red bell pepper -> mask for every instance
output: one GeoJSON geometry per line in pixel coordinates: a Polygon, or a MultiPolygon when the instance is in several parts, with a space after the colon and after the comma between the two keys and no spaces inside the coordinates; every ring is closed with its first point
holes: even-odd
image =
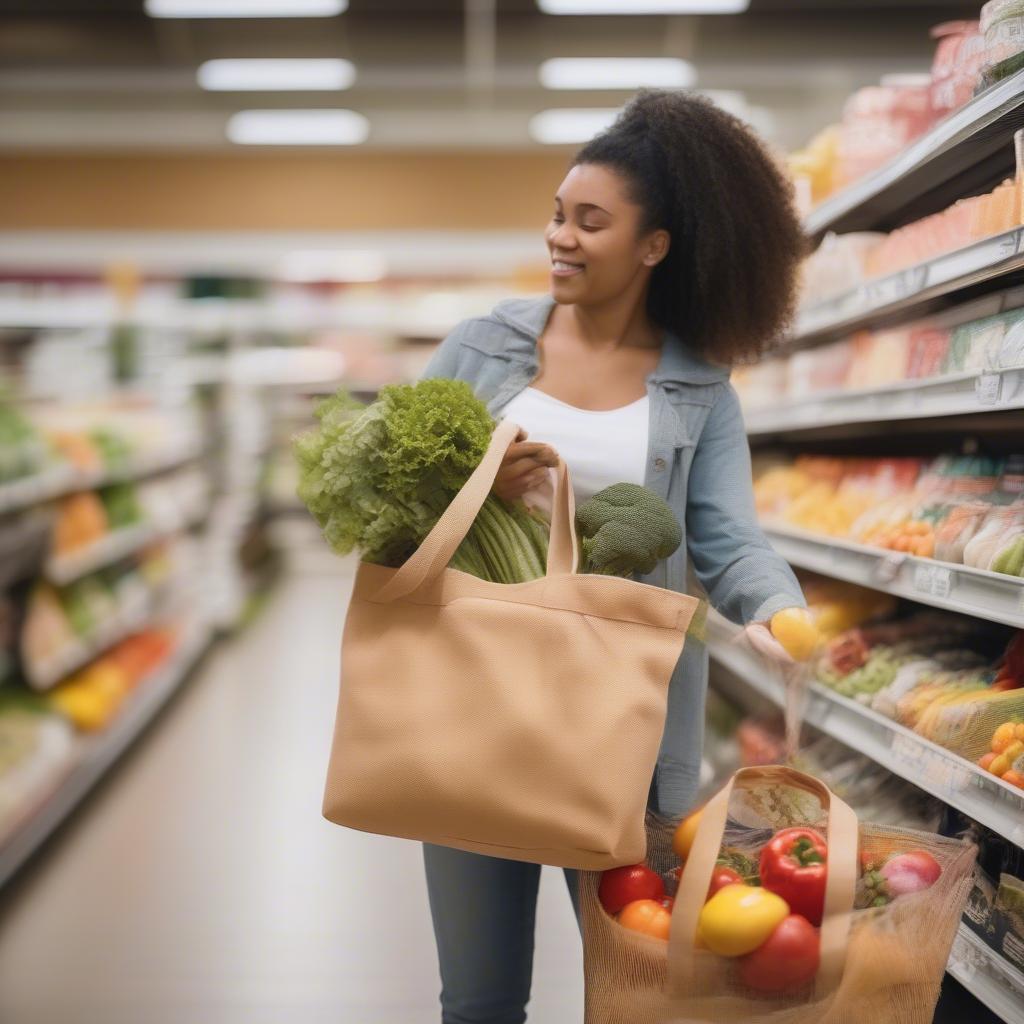
{"type": "Polygon", "coordinates": [[[760,878],[764,888],[782,897],[788,904],[792,913],[803,916],[814,926],[819,926],[822,922],[827,872],[827,847],[825,839],[814,829],[803,827],[794,827],[779,831],[761,851],[759,867],[760,878]]]}

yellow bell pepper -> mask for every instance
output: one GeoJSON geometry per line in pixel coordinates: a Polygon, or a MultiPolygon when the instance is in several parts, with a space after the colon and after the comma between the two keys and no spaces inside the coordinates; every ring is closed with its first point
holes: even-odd
{"type": "Polygon", "coordinates": [[[704,905],[699,919],[698,937],[708,949],[721,956],[736,957],[752,952],[764,943],[774,930],[790,913],[789,905],[779,896],[762,888],[733,883],[722,888],[704,905]]]}

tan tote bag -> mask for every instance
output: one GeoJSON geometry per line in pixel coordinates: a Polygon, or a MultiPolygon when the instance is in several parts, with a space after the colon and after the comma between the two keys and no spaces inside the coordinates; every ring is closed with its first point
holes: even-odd
{"type": "Polygon", "coordinates": [[[558,460],[546,576],[521,584],[495,584],[446,567],[490,492],[500,464],[520,427],[506,418],[496,428],[484,458],[416,552],[398,569],[360,562],[342,637],[340,692],[323,806],[326,819],[357,830],[417,840],[514,860],[595,870],[640,862],[646,851],[645,810],[665,722],[669,681],[700,602],[695,598],[624,578],[579,573],[574,500],[567,465],[558,460]]]}

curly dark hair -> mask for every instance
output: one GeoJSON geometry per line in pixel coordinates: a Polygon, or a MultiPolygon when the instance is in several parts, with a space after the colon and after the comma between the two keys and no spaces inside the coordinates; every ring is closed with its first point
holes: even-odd
{"type": "Polygon", "coordinates": [[[612,126],[578,150],[570,165],[598,164],[619,172],[628,181],[630,198],[644,210],[640,233],[666,228],[672,237],[669,252],[653,271],[647,301],[648,316],[660,326],[673,332],[700,355],[725,365],[755,357],[771,346],[790,323],[794,312],[798,266],[807,251],[807,242],[794,209],[791,183],[756,135],[742,122],[701,96],[674,91],[641,89],[627,105],[612,126]]]}

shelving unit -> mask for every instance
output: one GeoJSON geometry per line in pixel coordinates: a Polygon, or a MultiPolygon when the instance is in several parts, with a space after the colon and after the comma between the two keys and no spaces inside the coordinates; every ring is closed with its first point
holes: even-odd
{"type": "Polygon", "coordinates": [[[991,1010],[1009,1024],[1024,1024],[1024,975],[992,950],[963,923],[955,939],[947,969],[949,973],[991,1010]]]}
{"type": "Polygon", "coordinates": [[[812,236],[828,231],[845,232],[888,228],[912,221],[954,201],[961,196],[995,183],[999,177],[1013,170],[1012,152],[1006,143],[1014,131],[1024,125],[1024,71],[1001,82],[950,115],[880,169],[823,201],[805,219],[805,230],[812,236]]]}
{"type": "Polygon", "coordinates": [[[72,766],[55,787],[10,835],[0,837],[0,887],[4,884],[35,850],[74,809],[110,767],[142,732],[175,691],[181,686],[204,653],[212,639],[212,630],[207,623],[196,621],[167,662],[139,684],[112,725],[100,735],[77,737],[72,766]]]}
{"type": "MultiPolygon", "coordinates": [[[[950,751],[930,741],[864,705],[844,697],[817,682],[811,682],[803,720],[852,749],[859,751],[889,770],[1018,844],[1024,844],[1024,790],[1011,786],[950,751]]],[[[785,707],[785,684],[781,674],[767,674],[762,660],[736,641],[737,630],[714,612],[709,617],[709,654],[716,662],[771,703],[785,707]]]]}
{"type": "Polygon", "coordinates": [[[0,485],[0,514],[14,512],[79,491],[90,490],[125,481],[145,479],[183,466],[200,458],[204,451],[200,444],[192,444],[187,446],[134,459],[122,469],[90,472],[78,470],[70,466],[57,466],[37,474],[0,485]]]}
{"type": "Polygon", "coordinates": [[[869,280],[855,288],[801,310],[789,348],[799,348],[837,338],[865,326],[882,325],[895,319],[928,312],[940,305],[975,297],[980,286],[1007,285],[1016,282],[1024,269],[1024,227],[1018,227],[889,275],[869,280]]]}
{"type": "Polygon", "coordinates": [[[45,569],[46,579],[58,586],[62,586],[141,551],[154,544],[178,533],[205,519],[207,508],[184,514],[177,523],[159,523],[145,522],[113,531],[92,544],[79,550],[50,558],[45,569]]]}
{"type": "Polygon", "coordinates": [[[764,525],[775,549],[793,565],[839,579],[858,584],[935,607],[1024,628],[1024,579],[950,563],[871,547],[849,541],[807,533],[773,524],[764,525]]]}
{"type": "MultiPolygon", "coordinates": [[[[890,230],[944,209],[961,197],[989,190],[1014,171],[1013,133],[1024,125],[1024,71],[990,89],[940,123],[879,170],[823,202],[805,218],[804,229],[817,238],[827,231],[890,230]]],[[[781,438],[813,446],[816,440],[843,437],[844,452],[854,450],[851,439],[881,435],[887,424],[930,421],[968,416],[973,437],[987,430],[1011,435],[1024,403],[1024,368],[1001,367],[891,384],[883,387],[795,396],[744,414],[753,445],[781,438]]],[[[1022,306],[1021,284],[1024,280],[1024,228],[1018,227],[804,307],[785,350],[808,348],[849,336],[855,330],[885,328],[953,307],[976,302],[978,318],[1022,306]]],[[[861,703],[812,680],[805,697],[804,718],[811,725],[1016,844],[1024,847],[1024,792],[861,703]]],[[[794,566],[924,604],[1024,629],[1024,579],[876,548],[771,522],[762,524],[776,550],[794,566]]],[[[1024,975],[962,924],[947,970],[1004,1021],[1024,1024],[1024,975]]],[[[772,675],[749,647],[736,642],[736,628],[714,614],[709,621],[708,649],[714,663],[732,678],[778,707],[784,707],[787,694],[781,671],[772,675]]]]}
{"type": "Polygon", "coordinates": [[[896,383],[881,388],[822,392],[803,400],[793,400],[779,406],[750,411],[745,417],[748,435],[755,436],[800,432],[827,426],[874,423],[883,417],[888,421],[960,416],[1024,408],[1024,367],[983,372],[964,372],[896,383]]]}

